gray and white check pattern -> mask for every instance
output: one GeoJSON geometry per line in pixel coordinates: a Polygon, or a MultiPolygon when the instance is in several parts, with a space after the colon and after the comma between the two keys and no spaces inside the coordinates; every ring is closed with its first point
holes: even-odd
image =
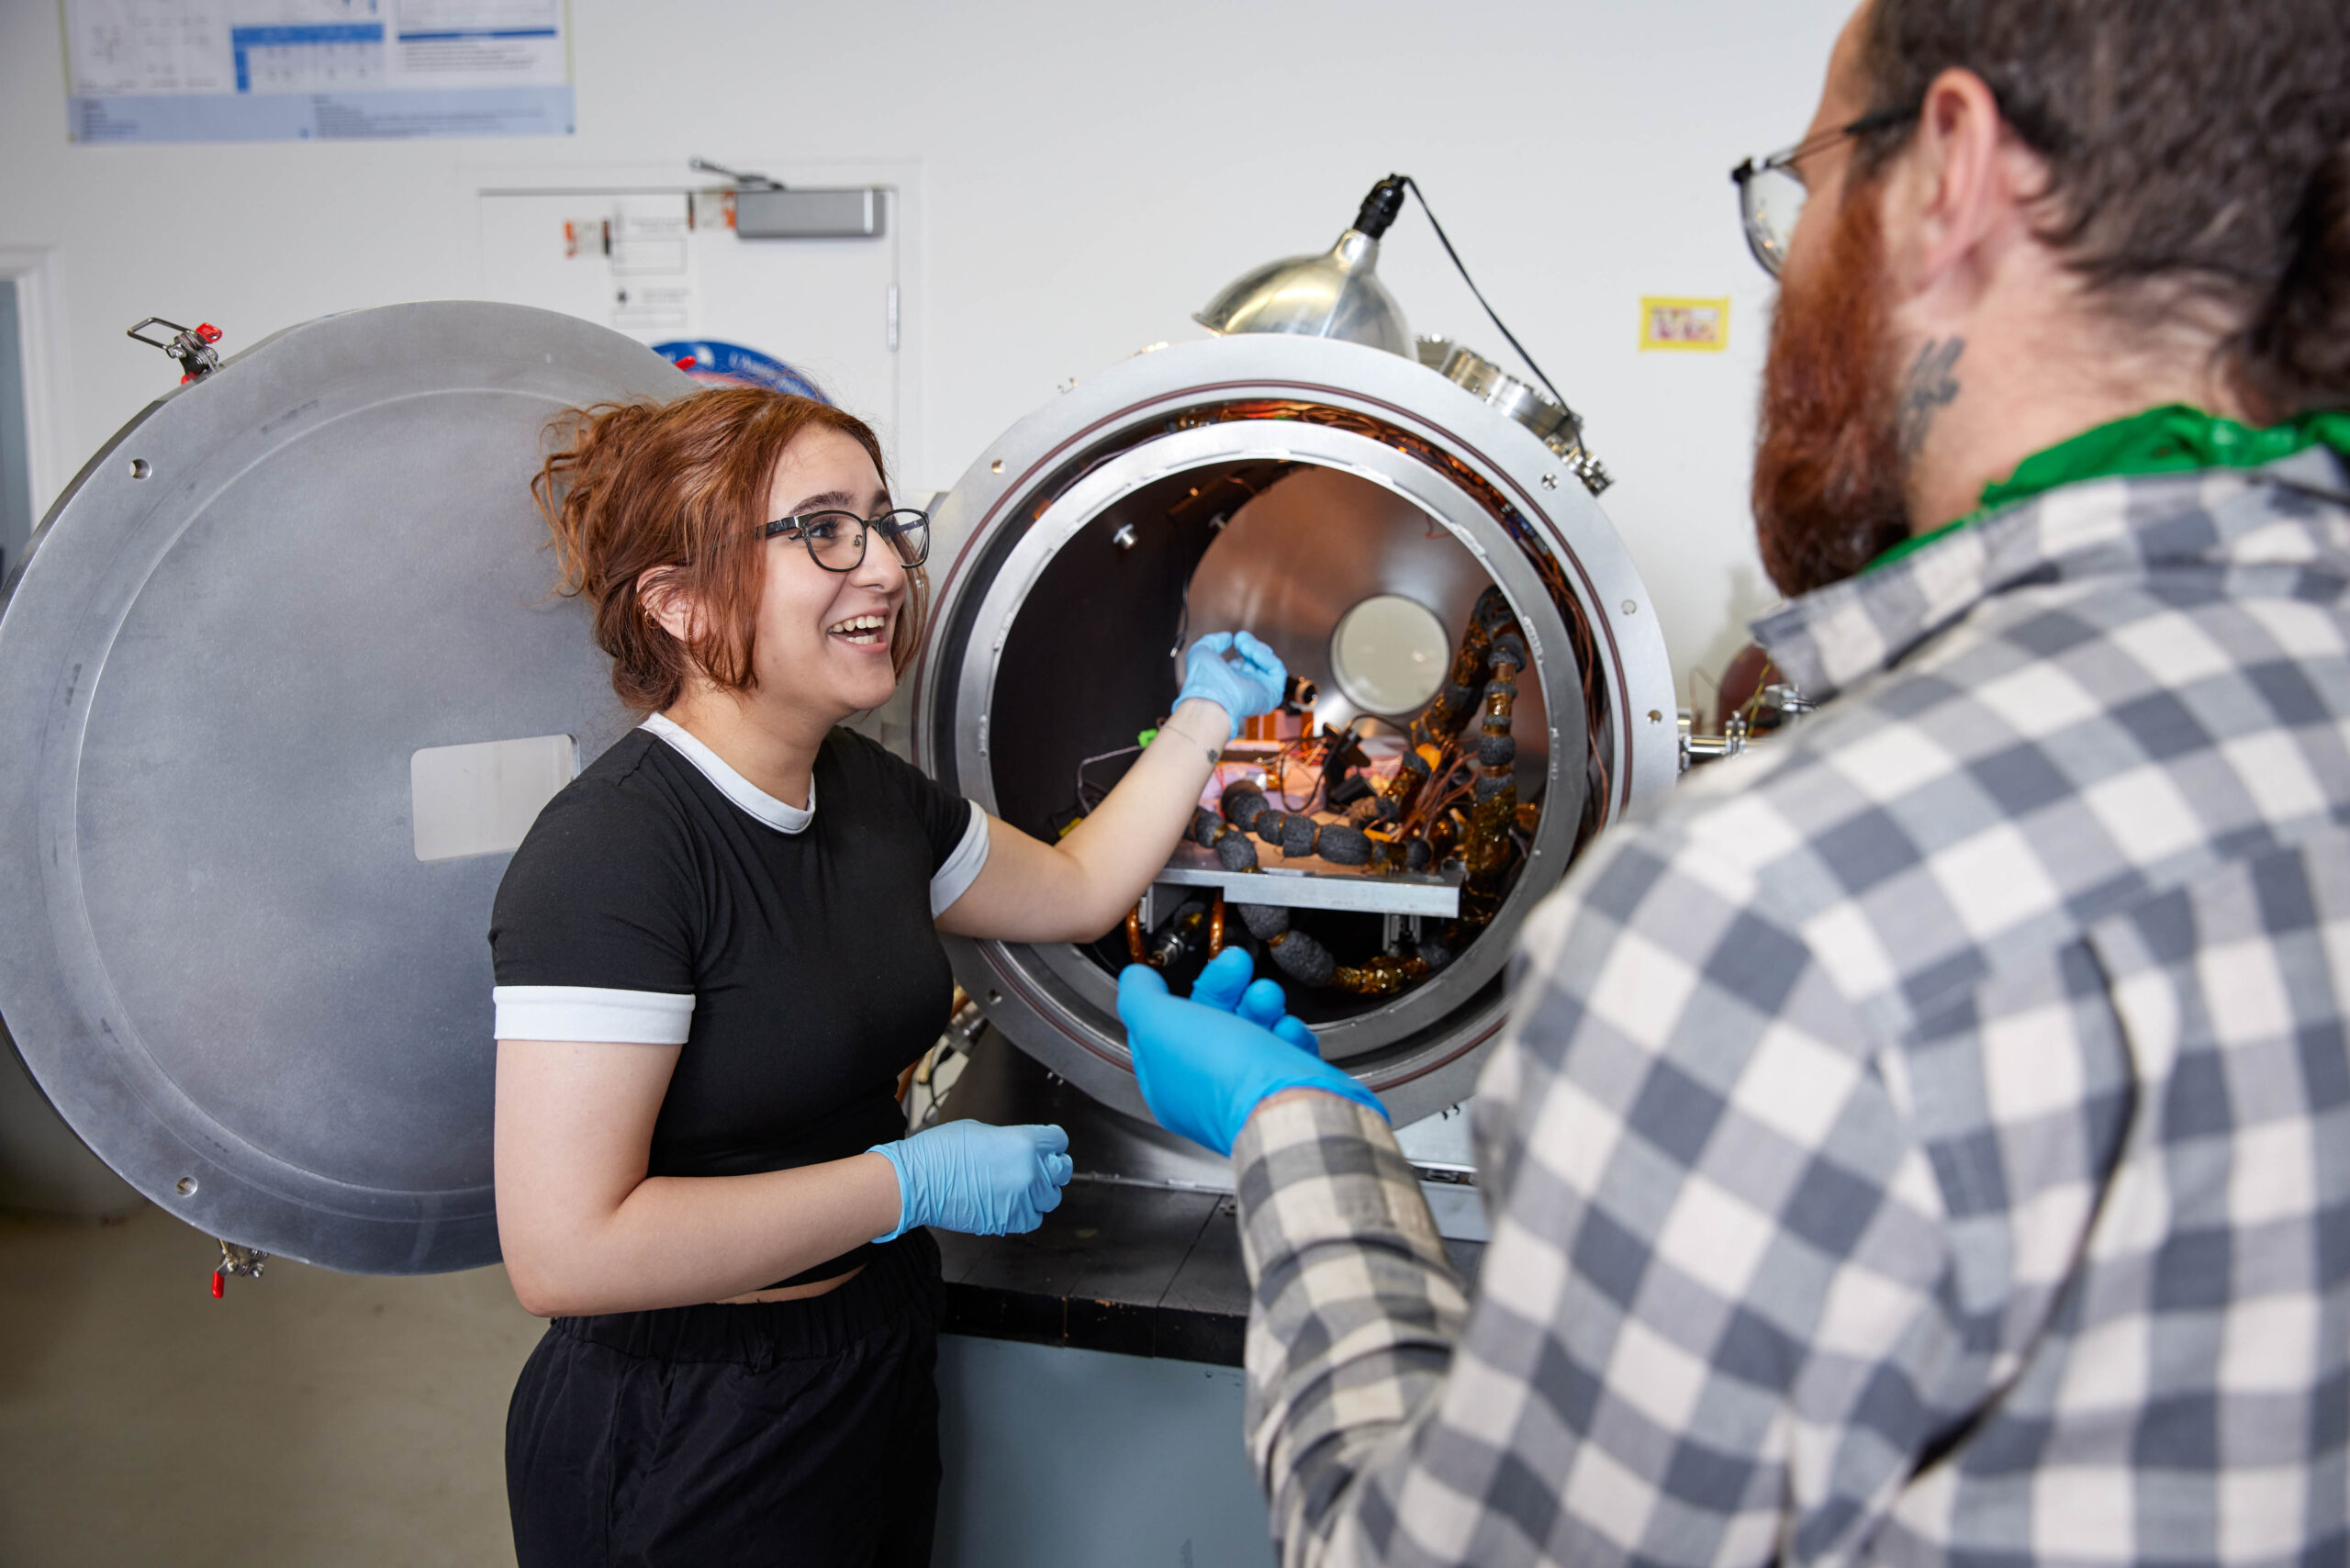
{"type": "Polygon", "coordinates": [[[1249,1435],[1285,1564],[2310,1564],[2350,1562],[2350,473],[2321,450],[2262,470],[2087,482],[2052,492],[1784,610],[1757,629],[1789,679],[1832,702],[1796,728],[1693,780],[1654,816],[1608,834],[1528,924],[1509,1031],[1483,1080],[1474,1114],[1493,1238],[1473,1299],[1449,1272],[1410,1172],[1379,1119],[1332,1096],[1297,1096],[1261,1108],[1235,1149],[1251,1280],[1249,1435]]]}

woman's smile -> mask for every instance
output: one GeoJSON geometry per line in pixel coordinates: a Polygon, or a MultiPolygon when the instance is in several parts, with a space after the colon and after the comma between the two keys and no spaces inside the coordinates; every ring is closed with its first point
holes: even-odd
{"type": "Polygon", "coordinates": [[[867,612],[846,617],[825,627],[826,635],[838,639],[853,647],[863,649],[877,649],[886,653],[890,646],[892,614],[889,612],[867,612]]]}

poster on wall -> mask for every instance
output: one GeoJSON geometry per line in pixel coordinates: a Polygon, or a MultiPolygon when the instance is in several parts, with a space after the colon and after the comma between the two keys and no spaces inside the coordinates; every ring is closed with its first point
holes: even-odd
{"type": "Polygon", "coordinates": [[[568,0],[60,0],[65,43],[69,139],[84,142],[385,139],[438,136],[565,135],[574,131],[568,0]]]}

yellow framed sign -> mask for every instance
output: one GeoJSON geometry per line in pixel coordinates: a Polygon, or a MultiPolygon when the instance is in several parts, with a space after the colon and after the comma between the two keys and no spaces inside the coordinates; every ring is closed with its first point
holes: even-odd
{"type": "Polygon", "coordinates": [[[1718,353],[1727,350],[1730,297],[1641,297],[1639,350],[1651,351],[1718,353]]]}

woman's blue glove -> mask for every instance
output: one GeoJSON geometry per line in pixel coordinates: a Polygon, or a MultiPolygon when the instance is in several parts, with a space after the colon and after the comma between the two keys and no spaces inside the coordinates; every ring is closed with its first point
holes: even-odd
{"type": "Polygon", "coordinates": [[[1283,663],[1269,645],[1247,632],[1210,633],[1192,644],[1185,657],[1185,677],[1176,702],[1200,697],[1222,707],[1231,726],[1225,743],[1238,734],[1242,720],[1279,709],[1283,700],[1288,677],[1283,663]],[[1228,650],[1237,656],[1229,660],[1225,655],[1228,650]]]}
{"type": "Polygon", "coordinates": [[[972,1121],[955,1121],[930,1127],[900,1141],[877,1145],[870,1151],[889,1159],[898,1176],[901,1207],[897,1227],[873,1239],[887,1243],[916,1226],[928,1226],[975,1236],[1028,1232],[1040,1225],[1042,1215],[1057,1207],[1072,1172],[1066,1133],[1058,1126],[998,1126],[972,1121]]]}
{"type": "Polygon", "coordinates": [[[1388,1115],[1376,1095],[1348,1074],[1322,1061],[1310,1029],[1287,1014],[1281,988],[1270,979],[1249,982],[1254,968],[1248,953],[1237,948],[1223,952],[1203,969],[1188,1001],[1173,998],[1158,972],[1146,966],[1131,965],[1121,973],[1117,1011],[1125,1025],[1140,1089],[1154,1115],[1165,1126],[1225,1156],[1257,1104],[1283,1089],[1304,1087],[1337,1094],[1388,1115]]]}

